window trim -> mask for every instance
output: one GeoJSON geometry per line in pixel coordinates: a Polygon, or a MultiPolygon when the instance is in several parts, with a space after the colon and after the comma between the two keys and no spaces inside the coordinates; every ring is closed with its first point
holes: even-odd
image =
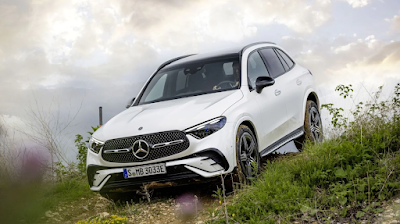
{"type": "MultiPolygon", "coordinates": [[[[258,51],[262,52],[261,51],[261,50],[266,49],[267,49],[271,48],[274,52],[276,54],[275,52],[274,49],[276,47],[270,46],[266,47],[263,47],[258,49],[258,51]]],[[[275,79],[279,77],[287,72],[282,64],[282,69],[283,67],[284,72],[278,75],[276,76],[278,77],[272,77],[271,75],[271,78],[275,79]]],[[[268,63],[263,54],[261,53],[259,53],[263,60],[265,64],[269,64],[268,63]]],[[[279,57],[276,55],[276,56],[279,60],[280,61],[279,57]]],[[[269,65],[266,66],[269,67],[269,65]]]]}
{"type": "MultiPolygon", "coordinates": [[[[271,48],[274,50],[275,54],[280,53],[275,51],[277,50],[274,49],[282,50],[280,51],[284,52],[293,63],[293,66],[288,70],[286,70],[285,69],[283,65],[282,65],[284,70],[286,71],[284,73],[280,74],[276,77],[274,78],[273,76],[272,78],[276,79],[277,78],[278,78],[286,73],[290,71],[294,68],[296,64],[292,58],[281,49],[275,46],[269,46],[265,47],[262,47],[256,50],[262,51],[260,50],[271,48]]],[[[265,62],[265,64],[267,60],[264,57],[262,53],[260,53],[261,56],[265,62]]],[[[280,60],[279,56],[277,55],[276,55],[278,58],[280,60]]]]}
{"type": "Polygon", "coordinates": [[[284,57],[280,56],[282,55],[278,53],[276,48],[273,49],[279,60],[280,60],[283,67],[286,73],[287,72],[290,70],[289,64],[288,66],[287,62],[282,58],[284,57]],[[288,69],[286,69],[287,66],[288,69]],[[285,66],[286,64],[286,67],[285,66]]]}
{"type": "Polygon", "coordinates": [[[257,52],[259,55],[268,73],[268,76],[272,78],[270,74],[270,72],[267,65],[266,64],[265,59],[264,61],[263,57],[259,51],[260,48],[258,48],[254,50],[249,53],[247,59],[246,63],[247,73],[247,78],[249,90],[251,92],[256,89],[253,89],[250,84],[249,73],[249,68],[248,64],[250,56],[255,52],[257,52]]]}
{"type": "Polygon", "coordinates": [[[277,53],[280,54],[283,59],[284,59],[282,55],[276,50],[279,50],[285,54],[291,61],[293,64],[293,66],[289,67],[289,65],[287,66],[291,69],[287,70],[290,71],[294,66],[295,68],[296,63],[288,54],[281,49],[276,47],[275,48],[277,53]]]}

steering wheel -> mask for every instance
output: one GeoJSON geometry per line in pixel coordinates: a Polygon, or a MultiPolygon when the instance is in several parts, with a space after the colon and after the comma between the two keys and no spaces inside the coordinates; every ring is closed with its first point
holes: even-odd
{"type": "Polygon", "coordinates": [[[223,81],[219,83],[216,85],[217,89],[220,88],[222,89],[225,85],[226,88],[233,88],[236,84],[236,82],[228,80],[229,81],[223,81]]]}

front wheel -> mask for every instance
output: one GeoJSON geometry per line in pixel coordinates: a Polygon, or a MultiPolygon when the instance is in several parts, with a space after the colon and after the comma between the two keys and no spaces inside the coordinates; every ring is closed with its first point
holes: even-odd
{"type": "Polygon", "coordinates": [[[304,135],[294,141],[295,144],[297,148],[301,151],[305,142],[308,141],[317,143],[318,142],[322,142],[323,138],[323,134],[321,117],[318,108],[317,104],[314,101],[308,100],[306,104],[306,108],[304,122],[304,135]]]}
{"type": "Polygon", "coordinates": [[[258,144],[256,139],[252,131],[248,127],[244,125],[240,125],[237,133],[236,140],[237,167],[238,167],[237,171],[238,173],[240,182],[245,183],[250,183],[252,179],[256,177],[259,172],[260,168],[260,157],[258,149],[258,144]]]}

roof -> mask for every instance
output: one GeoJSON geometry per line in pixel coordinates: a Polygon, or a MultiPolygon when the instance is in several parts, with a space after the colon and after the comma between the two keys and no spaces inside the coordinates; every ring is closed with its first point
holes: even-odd
{"type": "Polygon", "coordinates": [[[183,56],[173,59],[167,62],[160,66],[160,70],[162,68],[169,68],[184,63],[188,63],[205,60],[207,59],[218,58],[235,57],[239,57],[242,51],[248,48],[249,47],[259,44],[263,44],[267,43],[269,44],[273,44],[275,43],[267,42],[257,42],[244,46],[243,48],[243,46],[232,48],[206,53],[183,56]]]}
{"type": "Polygon", "coordinates": [[[192,55],[182,58],[171,63],[166,66],[165,67],[165,68],[172,67],[179,64],[205,60],[207,59],[225,57],[238,57],[241,50],[242,50],[241,46],[240,48],[234,48],[217,51],[199,54],[192,55]]]}

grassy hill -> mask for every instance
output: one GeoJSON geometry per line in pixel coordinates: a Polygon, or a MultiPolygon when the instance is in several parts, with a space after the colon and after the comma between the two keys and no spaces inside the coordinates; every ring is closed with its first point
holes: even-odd
{"type": "MultiPolygon", "coordinates": [[[[214,191],[214,199],[206,196],[198,199],[203,202],[203,210],[186,222],[190,223],[202,221],[212,223],[325,223],[338,222],[342,223],[371,222],[383,211],[383,204],[400,193],[400,84],[398,84],[390,98],[386,100],[378,100],[380,92],[375,93],[371,101],[357,104],[351,118],[343,116],[341,108],[335,108],[333,104],[323,105],[332,114],[332,126],[339,134],[318,144],[306,143],[303,152],[268,160],[264,165],[265,169],[252,184],[246,186],[227,197],[223,196],[221,189],[214,191]],[[226,210],[223,201],[227,201],[226,210]]],[[[105,201],[96,194],[89,191],[85,177],[72,172],[60,172],[63,177],[56,182],[7,185],[0,183],[0,223],[73,223],[82,220],[78,223],[135,223],[139,220],[150,223],[155,223],[157,218],[173,223],[176,218],[173,213],[179,207],[171,195],[166,194],[160,198],[153,198],[151,202],[135,202],[120,204],[105,201]],[[151,222],[146,217],[154,217],[151,222]]],[[[337,89],[345,98],[349,96],[352,88],[343,86],[337,89]]],[[[82,142],[81,148],[86,148],[82,142]]]]}

